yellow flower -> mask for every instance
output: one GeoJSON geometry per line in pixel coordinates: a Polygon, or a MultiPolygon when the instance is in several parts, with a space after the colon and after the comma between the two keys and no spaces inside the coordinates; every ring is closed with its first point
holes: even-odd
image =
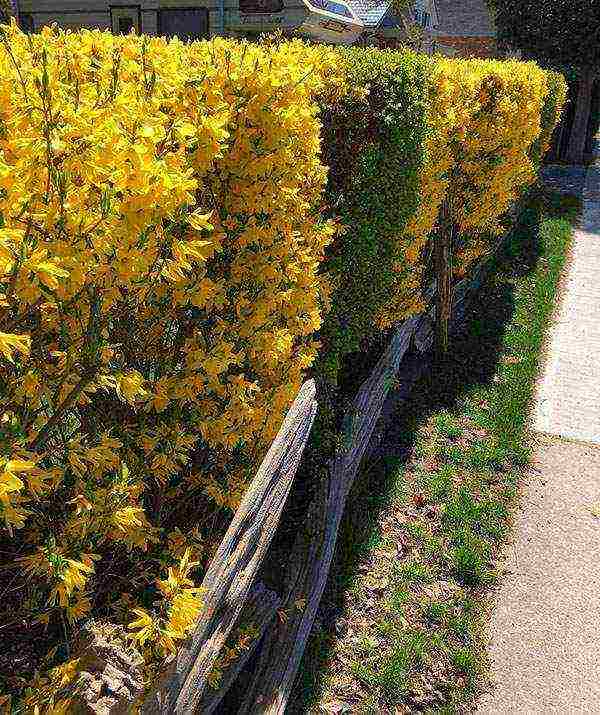
{"type": "Polygon", "coordinates": [[[30,335],[25,335],[9,334],[0,332],[0,352],[9,362],[13,363],[14,361],[13,357],[14,353],[20,353],[26,357],[29,355],[31,346],[31,339],[30,335]]]}
{"type": "Polygon", "coordinates": [[[116,376],[116,384],[117,394],[132,405],[135,404],[138,399],[146,397],[148,393],[143,387],[145,382],[144,378],[139,372],[134,370],[125,374],[121,373],[116,376]]]}
{"type": "Polygon", "coordinates": [[[213,212],[209,212],[205,214],[200,213],[199,211],[195,211],[187,216],[186,219],[187,223],[193,228],[198,231],[204,229],[210,231],[214,230],[214,225],[209,222],[213,212]]]}
{"type": "Polygon", "coordinates": [[[156,635],[156,627],[154,621],[151,616],[146,610],[139,608],[133,608],[132,612],[138,617],[128,624],[128,628],[136,633],[132,634],[134,638],[140,645],[144,645],[146,642],[154,639],[156,635]]]}

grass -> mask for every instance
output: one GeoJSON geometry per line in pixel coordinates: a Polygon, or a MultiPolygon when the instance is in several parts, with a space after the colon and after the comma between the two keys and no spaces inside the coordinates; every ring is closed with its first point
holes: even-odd
{"type": "Polygon", "coordinates": [[[321,625],[306,655],[292,712],[324,712],[333,701],[341,712],[460,712],[472,701],[485,676],[486,662],[483,640],[488,587],[497,580],[500,549],[510,525],[510,513],[532,450],[526,426],[543,344],[579,206],[576,199],[541,194],[528,204],[520,223],[485,279],[463,331],[454,340],[452,354],[443,364],[435,365],[418,383],[411,398],[389,429],[388,443],[395,447],[381,464],[369,466],[354,489],[338,547],[338,557],[321,613],[321,625]]]}

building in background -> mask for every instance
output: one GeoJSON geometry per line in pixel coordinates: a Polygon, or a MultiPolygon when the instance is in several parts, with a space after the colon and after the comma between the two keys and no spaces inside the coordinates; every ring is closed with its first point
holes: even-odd
{"type": "Polygon", "coordinates": [[[398,13],[394,10],[393,3],[389,0],[347,0],[349,4],[363,23],[364,30],[359,40],[359,44],[364,45],[374,44],[380,47],[392,47],[408,44],[418,50],[429,52],[435,51],[434,32],[438,22],[436,7],[436,0],[415,0],[415,4],[403,13],[398,13]]]}
{"type": "Polygon", "coordinates": [[[405,43],[425,53],[439,52],[449,55],[487,57],[496,55],[496,32],[485,0],[415,0],[410,9],[399,15],[394,10],[393,0],[137,0],[19,0],[20,25],[29,32],[54,22],[63,27],[75,29],[83,27],[106,29],[119,33],[135,32],[191,40],[219,36],[256,38],[262,33],[279,29],[283,32],[333,44],[355,44],[394,47],[405,43]]]}
{"type": "Polygon", "coordinates": [[[433,32],[436,43],[440,46],[448,49],[447,54],[453,54],[463,57],[477,57],[481,58],[497,56],[497,37],[493,19],[486,0],[436,0],[437,25],[433,32]]]}
{"type": "Polygon", "coordinates": [[[34,31],[53,23],[68,29],[95,28],[124,34],[134,30],[138,33],[171,37],[177,36],[185,40],[203,39],[215,36],[252,37],[276,29],[324,42],[350,44],[360,36],[364,28],[362,23],[345,0],[140,0],[136,3],[125,0],[27,0],[20,0],[20,24],[26,31],[34,31]]]}

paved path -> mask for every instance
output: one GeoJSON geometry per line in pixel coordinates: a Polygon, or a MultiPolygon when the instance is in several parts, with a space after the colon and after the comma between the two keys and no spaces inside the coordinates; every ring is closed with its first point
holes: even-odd
{"type": "Polygon", "coordinates": [[[597,168],[590,169],[583,191],[584,211],[581,226],[575,233],[571,259],[564,287],[564,295],[550,339],[547,364],[542,379],[533,418],[535,428],[541,432],[600,444],[600,162],[597,168]]]}
{"type": "Polygon", "coordinates": [[[500,586],[490,628],[490,656],[495,687],[479,701],[478,715],[600,715],[600,517],[600,475],[600,158],[599,165],[588,172],[582,193],[585,203],[582,225],[576,233],[572,258],[564,287],[564,295],[549,342],[548,358],[540,384],[533,418],[535,429],[541,433],[534,468],[522,495],[522,510],[517,517],[505,575],[500,586]]]}
{"type": "Polygon", "coordinates": [[[548,165],[541,168],[541,176],[545,184],[550,188],[562,193],[567,193],[581,196],[583,191],[587,173],[586,167],[558,165],[548,165]]]}
{"type": "Polygon", "coordinates": [[[515,525],[515,540],[508,551],[507,571],[502,580],[490,627],[491,641],[489,650],[496,687],[479,701],[478,715],[599,715],[600,705],[600,521],[589,509],[600,502],[600,447],[547,439],[539,446],[536,468],[522,494],[522,508],[515,525]]]}

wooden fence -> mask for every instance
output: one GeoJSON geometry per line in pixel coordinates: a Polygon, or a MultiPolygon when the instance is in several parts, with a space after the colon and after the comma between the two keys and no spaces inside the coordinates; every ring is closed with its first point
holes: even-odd
{"type": "MultiPolygon", "coordinates": [[[[575,116],[577,97],[577,82],[572,82],[569,88],[569,100],[560,122],[554,131],[549,149],[543,161],[547,164],[564,162],[568,161],[568,152],[575,116]]],[[[585,161],[590,160],[594,153],[594,139],[598,130],[600,121],[600,79],[595,82],[592,96],[591,109],[588,124],[585,151],[585,161]]]]}
{"type": "MultiPolygon", "coordinates": [[[[394,403],[398,382],[405,397],[419,374],[401,371],[403,359],[409,351],[425,366],[436,336],[436,291],[433,285],[428,292],[430,309],[396,326],[384,354],[359,390],[345,418],[337,449],[316,489],[292,547],[276,593],[260,581],[260,570],[270,549],[305,448],[317,410],[318,395],[314,381],[304,383],[240,505],[202,581],[204,606],[193,634],[143,703],[140,713],[156,715],[201,713],[208,715],[216,711],[252,656],[254,663],[244,679],[235,712],[243,715],[284,713],[328,577],[346,501],[368,446],[378,439],[376,428],[386,404],[394,403]],[[215,688],[209,682],[229,637],[250,622],[259,634],[250,647],[225,670],[215,688]]],[[[462,322],[469,297],[476,290],[488,266],[487,260],[453,289],[449,320],[454,327],[462,322]]],[[[111,713],[128,712],[128,703],[120,703],[111,713]]]]}

